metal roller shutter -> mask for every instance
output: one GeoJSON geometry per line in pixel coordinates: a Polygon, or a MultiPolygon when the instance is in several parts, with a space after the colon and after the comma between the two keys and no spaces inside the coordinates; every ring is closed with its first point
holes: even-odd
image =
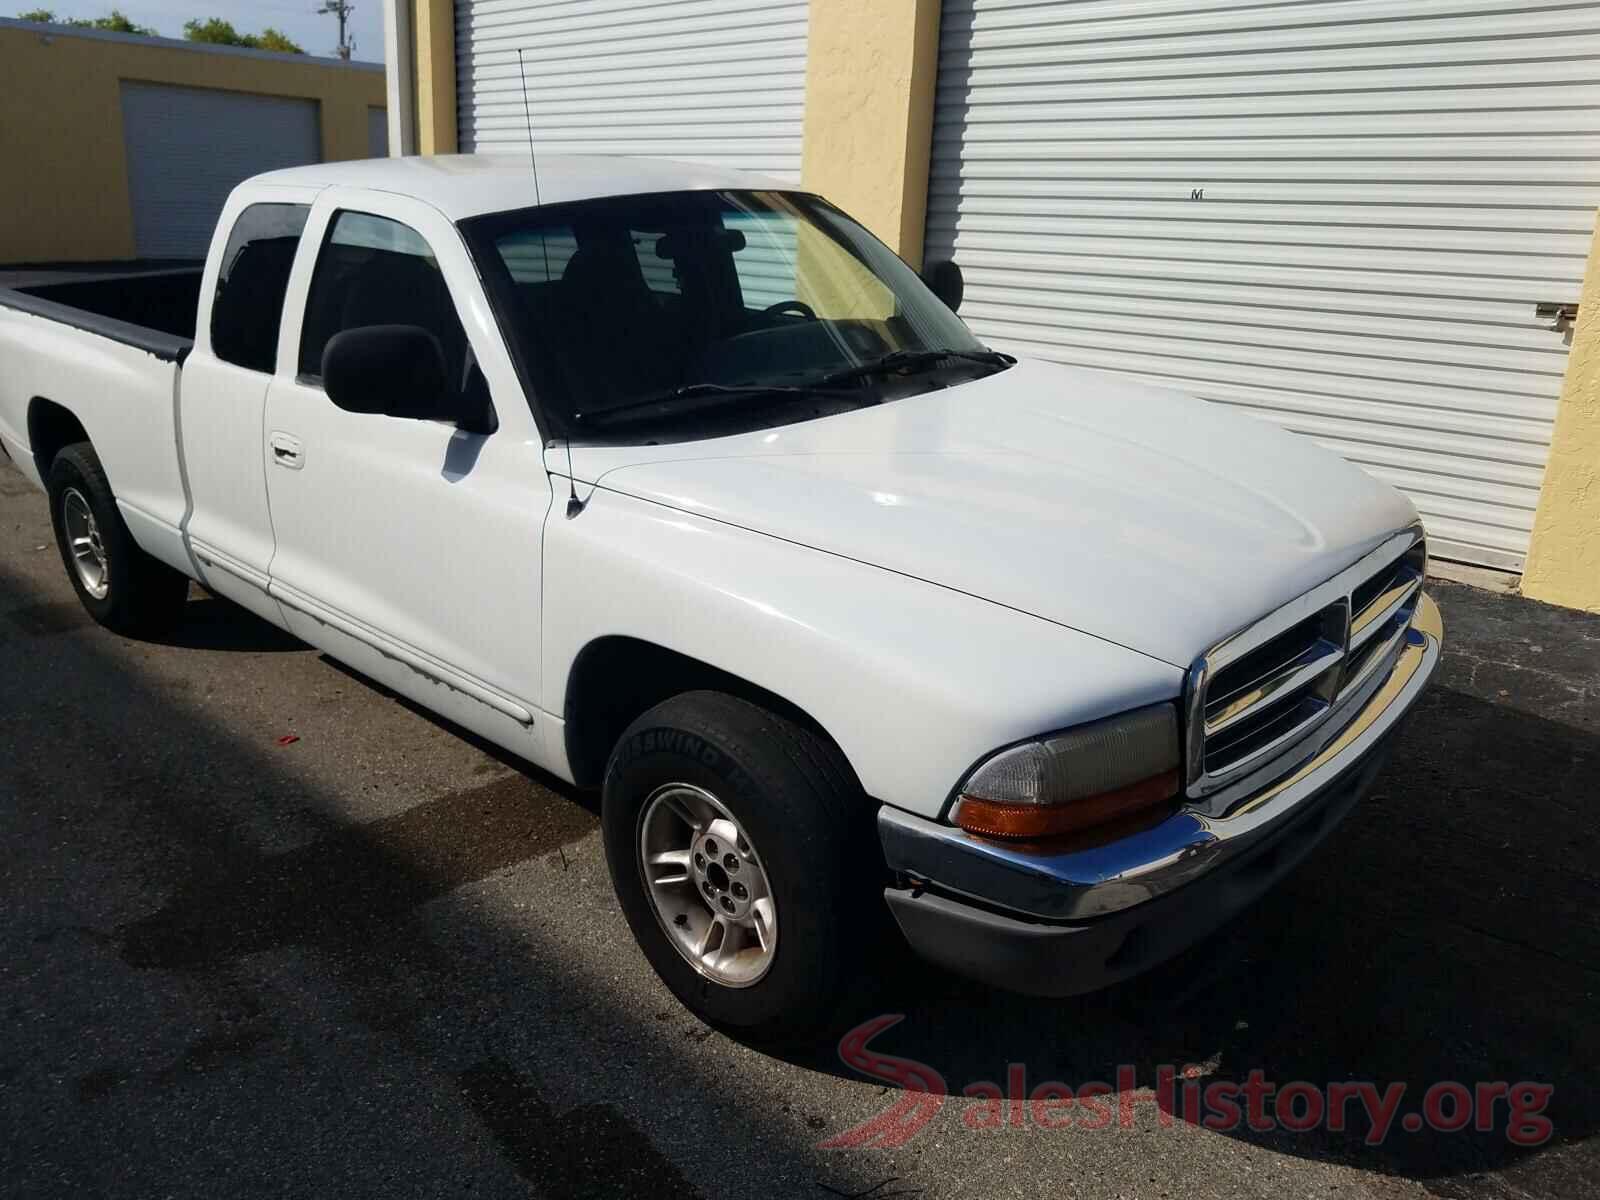
{"type": "Polygon", "coordinates": [[[121,104],[136,248],[139,257],[204,257],[217,219],[233,186],[259,172],[320,161],[321,146],[318,103],[309,100],[124,81],[121,85],[121,104]]]}
{"type": "Polygon", "coordinates": [[[807,0],[682,0],[644,4],[633,0],[457,0],[456,22],[459,140],[463,151],[526,153],[529,141],[516,50],[525,50],[529,100],[537,148],[545,152],[638,155],[714,163],[799,180],[807,35],[807,0]]]}
{"type": "Polygon", "coordinates": [[[997,345],[1181,388],[1307,434],[1402,488],[1416,500],[1440,556],[1518,571],[1523,564],[1567,355],[1563,335],[1533,311],[1540,302],[1576,303],[1600,192],[1600,7],[1504,0],[1320,0],[1266,5],[1215,0],[1082,0],[1070,4],[995,0],[945,2],[926,254],[959,260],[969,282],[963,316],[997,345]]]}

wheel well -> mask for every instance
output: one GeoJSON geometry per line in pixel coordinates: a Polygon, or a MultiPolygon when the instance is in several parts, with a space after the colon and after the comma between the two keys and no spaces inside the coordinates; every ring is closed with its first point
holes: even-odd
{"type": "Polygon", "coordinates": [[[575,782],[584,787],[598,786],[603,777],[606,762],[624,730],[640,715],[674,695],[697,690],[712,690],[731,694],[782,715],[838,747],[822,725],[792,702],[740,677],[690,657],[643,640],[612,635],[588,643],[575,661],[567,682],[564,711],[566,747],[575,782]]]}
{"type": "Polygon", "coordinates": [[[81,423],[68,409],[44,397],[35,397],[30,404],[27,421],[30,447],[41,479],[46,479],[55,457],[65,446],[81,441],[89,441],[88,436],[81,423]]]}

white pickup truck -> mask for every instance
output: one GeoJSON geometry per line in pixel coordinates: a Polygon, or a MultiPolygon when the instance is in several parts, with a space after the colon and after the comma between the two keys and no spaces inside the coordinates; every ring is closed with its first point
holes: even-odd
{"type": "Polygon", "coordinates": [[[178,618],[190,578],[529,762],[602,795],[604,843],[620,905],[653,968],[684,1003],[709,1020],[767,1034],[822,1020],[865,963],[886,910],[917,952],[952,969],[1039,995],[1085,991],[1139,972],[1224,922],[1283,875],[1350,810],[1437,664],[1443,629],[1423,589],[1426,543],[1413,506],[1397,492],[1302,438],[1185,396],[985,348],[956,315],[962,277],[949,262],[918,275],[855,222],[822,199],[746,174],[666,162],[552,157],[535,178],[514,158],[440,157],[315,166],[261,175],[234,190],[201,271],[0,292],[0,441],[24,473],[47,489],[65,568],[92,616],[129,635],[178,618]]]}

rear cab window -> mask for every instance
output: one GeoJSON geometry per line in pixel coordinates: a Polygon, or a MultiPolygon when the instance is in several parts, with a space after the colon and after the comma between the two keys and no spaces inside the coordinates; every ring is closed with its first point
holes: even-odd
{"type": "Polygon", "coordinates": [[[220,361],[267,374],[274,372],[281,321],[290,272],[301,235],[310,213],[308,204],[262,203],[246,207],[236,220],[223,254],[211,308],[210,333],[212,352],[220,361]]]}

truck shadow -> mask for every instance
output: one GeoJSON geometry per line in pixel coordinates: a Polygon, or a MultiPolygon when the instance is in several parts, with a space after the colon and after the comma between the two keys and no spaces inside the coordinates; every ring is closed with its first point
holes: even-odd
{"type": "MultiPolygon", "coordinates": [[[[1420,1112],[1426,1088],[1442,1081],[1531,1081],[1555,1086],[1548,1110],[1558,1145],[1586,1138],[1600,1122],[1600,1094],[1593,1071],[1600,1045],[1591,1017],[1600,970],[1600,896],[1592,806],[1600,796],[1600,738],[1581,729],[1437,687],[1413,715],[1372,792],[1326,846],[1233,926],[1145,976],[1096,995],[1049,1002],[1001,993],[909,963],[857,1010],[860,1016],[904,1012],[905,1020],[873,1041],[872,1049],[924,1063],[938,1071],[953,1094],[977,1080],[1006,1084],[1007,1064],[1024,1063],[1029,1090],[1048,1080],[1116,1082],[1118,1066],[1133,1066],[1140,1089],[1155,1086],[1158,1067],[1194,1065],[1202,1082],[1244,1081],[1253,1069],[1273,1083],[1404,1082],[1402,1113],[1420,1112]]],[[[1538,1155],[1507,1142],[1507,1104],[1497,1107],[1493,1132],[1404,1131],[1397,1122],[1382,1145],[1366,1145],[1369,1125],[1353,1101],[1347,1130],[1298,1133],[1225,1132],[1284,1153],[1335,1160],[1427,1182],[1499,1168],[1538,1174],[1538,1155]]],[[[855,1078],[836,1056],[799,1056],[808,1065],[855,1078]]]]}
{"type": "Polygon", "coordinates": [[[192,585],[189,599],[184,607],[182,623],[171,630],[147,640],[176,648],[249,653],[300,651],[308,649],[306,643],[227,600],[208,593],[198,585],[192,585]]]}

